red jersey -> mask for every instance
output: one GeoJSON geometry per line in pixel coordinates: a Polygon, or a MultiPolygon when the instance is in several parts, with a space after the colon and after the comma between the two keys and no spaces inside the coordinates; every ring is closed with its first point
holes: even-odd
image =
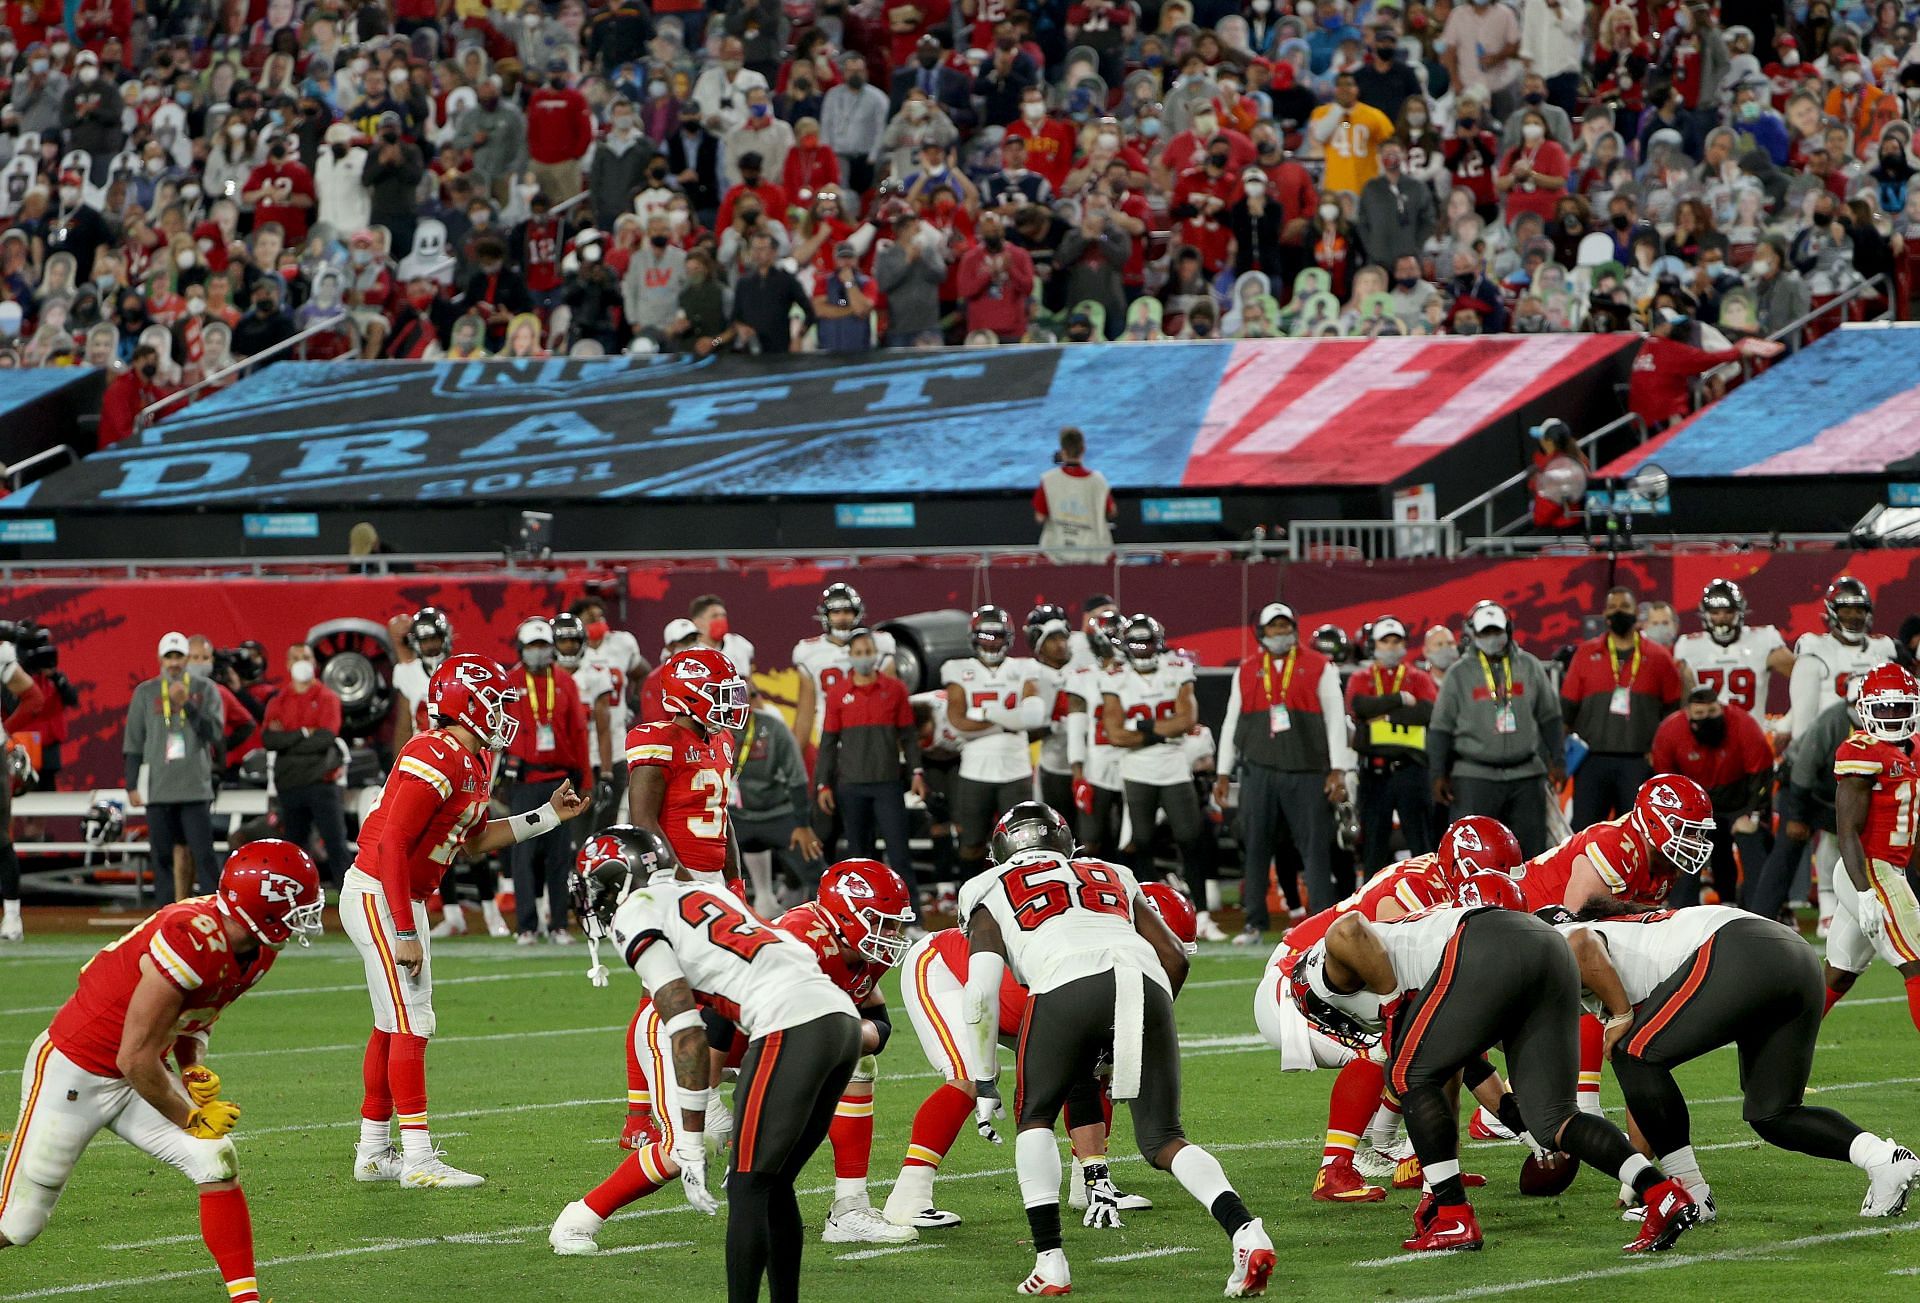
{"type": "Polygon", "coordinates": [[[1632,822],[1631,813],[1589,827],[1558,846],[1526,862],[1517,878],[1530,911],[1566,903],[1565,898],[1575,863],[1583,854],[1591,863],[1612,895],[1626,902],[1652,906],[1664,902],[1675,879],[1675,871],[1659,858],[1632,822]]]}
{"type": "Polygon", "coordinates": [[[1916,814],[1920,806],[1920,766],[1908,748],[1874,738],[1862,731],[1855,731],[1837,747],[1833,770],[1837,779],[1862,778],[1873,783],[1866,824],[1860,835],[1866,859],[1890,864],[1903,871],[1912,859],[1916,814]]]}
{"type": "Polygon", "coordinates": [[[667,771],[667,784],[658,820],[663,835],[687,870],[712,875],[724,873],[736,743],[732,735],[721,730],[702,740],[694,730],[671,720],[638,724],[626,734],[626,756],[629,766],[659,766],[667,771]]]}
{"type": "Polygon", "coordinates": [[[232,955],[216,899],[210,895],[169,904],[99,951],[81,970],[78,988],[56,1015],[48,1032],[54,1045],[82,1069],[99,1076],[118,1079],[122,1075],[116,1062],[124,1030],[125,1014],[141,978],[140,963],[143,957],[186,998],[176,1035],[204,1035],[225,1008],[264,977],[273,964],[278,952],[261,945],[247,964],[232,955]]]}
{"type": "MultiPolygon", "coordinates": [[[[935,932],[930,939],[931,949],[959,982],[966,983],[970,969],[970,948],[965,934],[957,927],[935,932]]],[[[1003,1036],[1017,1035],[1024,1020],[1029,998],[1026,989],[1017,982],[1009,968],[1004,971],[1001,985],[998,1033],[1003,1036]]],[[[903,982],[920,980],[917,973],[903,977],[903,982]]]]}
{"type": "Polygon", "coordinates": [[[1405,914],[1452,902],[1452,894],[1440,873],[1437,855],[1430,853],[1402,861],[1384,868],[1371,877],[1360,890],[1332,907],[1304,919],[1283,935],[1283,943],[1295,951],[1304,951],[1323,938],[1339,916],[1357,911],[1370,922],[1378,921],[1380,906],[1391,899],[1405,914]]]}
{"type": "Polygon", "coordinates": [[[862,955],[843,946],[831,923],[817,902],[806,902],[791,909],[776,920],[774,925],[798,938],[815,952],[822,972],[860,1008],[884,1003],[884,996],[877,994],[877,987],[889,966],[872,962],[862,955]]]}
{"type": "Polygon", "coordinates": [[[355,867],[379,880],[395,926],[405,928],[412,917],[411,901],[428,899],[463,844],[485,830],[491,784],[490,761],[458,744],[444,729],[433,729],[413,735],[401,749],[375,806],[362,827],[355,867]]]}
{"type": "Polygon", "coordinates": [[[545,293],[557,289],[561,282],[559,266],[562,252],[563,232],[559,218],[549,217],[545,219],[530,218],[521,228],[522,266],[526,286],[532,293],[545,293]]]}

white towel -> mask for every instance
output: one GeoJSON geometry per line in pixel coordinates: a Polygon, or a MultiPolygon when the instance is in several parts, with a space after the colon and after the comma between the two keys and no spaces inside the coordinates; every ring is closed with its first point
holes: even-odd
{"type": "Polygon", "coordinates": [[[1113,970],[1115,984],[1113,1072],[1111,1086],[1112,1098],[1117,1101],[1137,1099],[1140,1090],[1144,1025],[1144,974],[1137,968],[1125,963],[1116,963],[1113,970]]]}

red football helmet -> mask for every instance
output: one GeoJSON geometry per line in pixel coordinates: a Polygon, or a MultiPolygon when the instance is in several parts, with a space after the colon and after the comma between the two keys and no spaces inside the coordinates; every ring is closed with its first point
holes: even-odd
{"type": "Polygon", "coordinates": [[[247,843],[232,852],[222,871],[215,903],[222,913],[238,919],[266,945],[278,949],[291,937],[297,937],[303,947],[309,945],[308,936],[320,933],[324,900],[317,871],[307,852],[288,840],[268,839],[247,843]]]}
{"type": "Polygon", "coordinates": [[[1442,836],[1437,854],[1442,876],[1449,885],[1458,888],[1471,872],[1492,872],[1514,877],[1525,861],[1515,835],[1501,821],[1485,816],[1469,815],[1456,820],[1442,836]]]}
{"type": "Polygon", "coordinates": [[[1189,897],[1172,887],[1160,882],[1142,883],[1142,892],[1147,902],[1181,944],[1188,955],[1197,953],[1197,918],[1195,906],[1189,897]]]}
{"type": "Polygon", "coordinates": [[[1657,775],[1643,783],[1636,795],[1631,820],[1653,848],[1681,871],[1697,876],[1710,861],[1714,828],[1711,799],[1695,779],[1670,773],[1657,775]]]}
{"type": "Polygon", "coordinates": [[[745,725],[748,709],[747,685],[729,659],[718,650],[697,646],[674,654],[664,665],[662,694],[664,706],[668,713],[689,716],[708,730],[735,730],[745,725]]]}
{"type": "Polygon", "coordinates": [[[1913,737],[1920,724],[1920,685],[1909,671],[1896,663],[1888,662],[1875,668],[1866,675],[1860,684],[1857,714],[1865,731],[1877,740],[1898,743],[1913,737]]]}
{"type": "Polygon", "coordinates": [[[427,699],[429,715],[443,724],[457,723],[474,732],[488,749],[503,750],[511,744],[519,723],[508,714],[507,704],[519,697],[499,663],[475,653],[458,653],[447,658],[430,680],[427,699]]]}
{"type": "Polygon", "coordinates": [[[1524,895],[1516,882],[1504,872],[1488,870],[1469,870],[1456,889],[1456,903],[1465,908],[1490,907],[1525,912],[1526,906],[1524,895]]]}
{"type": "Polygon", "coordinates": [[[872,859],[856,858],[835,863],[822,875],[816,900],[842,941],[870,961],[890,967],[899,962],[908,947],[904,930],[918,922],[906,884],[888,865],[872,859]]]}

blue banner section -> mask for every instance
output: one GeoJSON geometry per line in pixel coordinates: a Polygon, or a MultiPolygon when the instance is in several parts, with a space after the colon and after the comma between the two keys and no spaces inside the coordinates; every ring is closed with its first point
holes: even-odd
{"type": "Polygon", "coordinates": [[[0,520],[0,544],[51,544],[57,541],[57,522],[50,518],[15,518],[0,520]]]}
{"type": "Polygon", "coordinates": [[[0,418],[73,384],[96,374],[96,367],[37,367],[7,370],[0,382],[0,418]]]}
{"type": "Polygon", "coordinates": [[[1614,476],[1650,460],[1677,477],[1868,475],[1920,469],[1920,326],[1905,323],[1891,327],[1847,327],[1828,335],[1748,381],[1667,438],[1654,441],[1602,472],[1614,476]]]}
{"type": "Polygon", "coordinates": [[[249,539],[310,539],[319,537],[319,518],[317,513],[303,512],[299,513],[246,513],[243,518],[244,536],[249,539]]]}
{"type": "Polygon", "coordinates": [[[915,527],[916,519],[915,506],[910,502],[873,502],[869,503],[842,503],[835,506],[835,524],[838,529],[911,529],[915,527]]]}
{"type": "Polygon", "coordinates": [[[468,363],[281,363],[42,483],[34,506],[325,505],[374,501],[617,499],[696,495],[904,496],[924,491],[1030,491],[1048,465],[1062,425],[1086,429],[1100,468],[1117,487],[1178,485],[1233,346],[1224,345],[1033,347],[906,352],[861,359],[627,358],[468,363]]]}
{"type": "Polygon", "coordinates": [[[1223,520],[1223,505],[1219,497],[1182,497],[1178,498],[1146,498],[1141,500],[1141,512],[1143,524],[1217,524],[1223,520]]]}

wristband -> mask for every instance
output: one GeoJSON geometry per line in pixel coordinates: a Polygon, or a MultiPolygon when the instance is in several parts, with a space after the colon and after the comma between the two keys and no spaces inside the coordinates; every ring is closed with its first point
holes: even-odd
{"type": "Polygon", "coordinates": [[[683,1031],[703,1029],[705,1025],[701,1014],[698,1009],[688,1009],[668,1020],[664,1025],[663,1030],[670,1039],[683,1031]]]}
{"type": "Polygon", "coordinates": [[[1603,1025],[1606,1029],[1610,1029],[1631,1023],[1635,1016],[1634,1010],[1630,1009],[1621,1013],[1609,1015],[1603,1025]]]}
{"type": "Polygon", "coordinates": [[[418,934],[416,929],[396,929],[395,935],[398,940],[411,941],[418,939],[418,934]]]}
{"type": "Polygon", "coordinates": [[[510,816],[507,821],[517,844],[546,834],[558,826],[558,819],[552,816],[551,804],[521,814],[510,816]]]}

